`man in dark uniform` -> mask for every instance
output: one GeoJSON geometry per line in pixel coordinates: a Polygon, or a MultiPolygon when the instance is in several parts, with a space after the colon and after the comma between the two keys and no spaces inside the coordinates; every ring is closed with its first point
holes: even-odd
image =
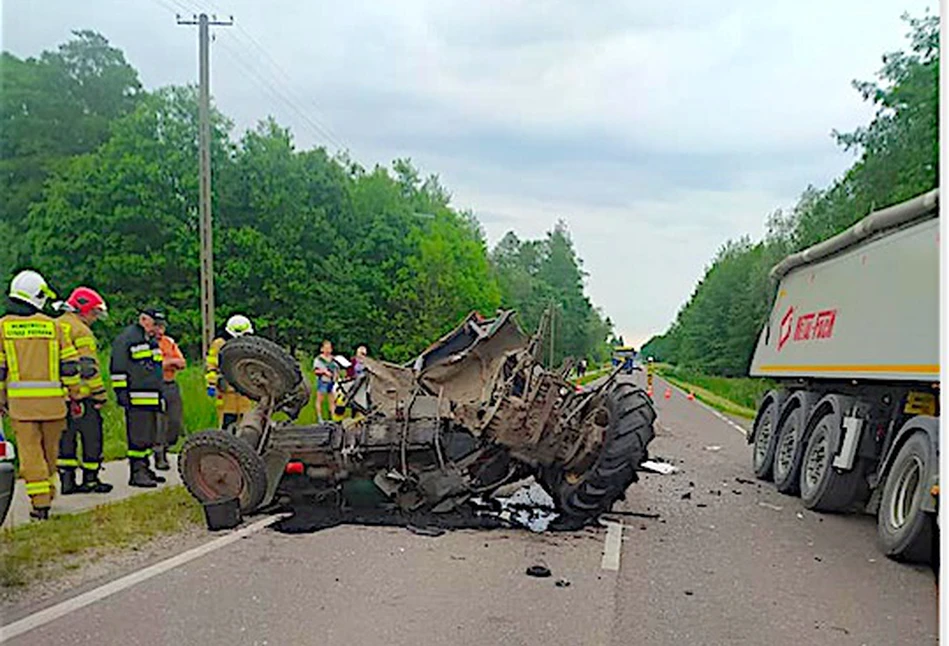
{"type": "Polygon", "coordinates": [[[157,322],[166,320],[163,312],[154,308],[141,310],[138,320],[123,330],[113,342],[110,369],[113,388],[118,402],[125,410],[130,476],[130,486],[153,488],[166,480],[150,469],[149,458],[155,445],[160,415],[164,410],[162,365],[163,359],[158,340],[155,335],[157,322]]]}

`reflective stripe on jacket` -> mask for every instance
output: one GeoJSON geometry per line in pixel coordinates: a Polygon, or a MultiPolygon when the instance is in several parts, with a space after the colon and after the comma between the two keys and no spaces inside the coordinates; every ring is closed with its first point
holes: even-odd
{"type": "Polygon", "coordinates": [[[65,335],[69,338],[79,355],[80,382],[80,394],[82,398],[90,398],[103,404],[106,400],[106,391],[100,369],[96,339],[90,328],[76,313],[66,312],[58,319],[65,335]]]}
{"type": "Polygon", "coordinates": [[[42,313],[38,312],[30,315],[8,315],[0,318],[0,404],[6,404],[12,419],[26,421],[44,421],[64,419],[67,413],[65,397],[79,399],[81,382],[78,352],[56,320],[42,313]]]}
{"type": "Polygon", "coordinates": [[[113,342],[110,370],[113,389],[120,404],[125,406],[150,410],[162,410],[163,404],[161,393],[163,384],[162,375],[162,356],[156,339],[149,337],[138,323],[134,323],[123,330],[113,342]]]}

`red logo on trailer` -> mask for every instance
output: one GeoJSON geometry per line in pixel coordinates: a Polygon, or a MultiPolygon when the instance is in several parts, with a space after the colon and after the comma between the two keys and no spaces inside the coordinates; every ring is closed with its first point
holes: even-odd
{"type": "Polygon", "coordinates": [[[777,350],[780,352],[791,336],[794,309],[791,305],[782,319],[781,324],[781,330],[778,342],[777,350]]]}
{"type": "Polygon", "coordinates": [[[824,310],[802,314],[795,319],[793,306],[788,309],[781,322],[781,332],[776,350],[781,351],[789,340],[795,343],[832,338],[836,319],[837,309],[824,310]]]}

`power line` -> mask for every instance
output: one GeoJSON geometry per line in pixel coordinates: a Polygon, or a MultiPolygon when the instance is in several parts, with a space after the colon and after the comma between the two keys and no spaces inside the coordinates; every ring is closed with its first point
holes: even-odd
{"type": "Polygon", "coordinates": [[[239,51],[230,46],[223,37],[219,42],[232,59],[269,91],[272,96],[294,112],[301,120],[306,129],[319,140],[324,140],[340,149],[344,148],[337,140],[320,125],[312,120],[294,101],[283,94],[265,75],[260,72],[241,55],[239,51]]]}
{"type": "MultiPolygon", "coordinates": [[[[317,139],[325,141],[341,151],[347,148],[334,130],[320,119],[323,111],[313,99],[293,90],[296,84],[289,74],[251,32],[241,24],[235,24],[239,33],[228,34],[228,38],[233,38],[239,49],[235,50],[225,47],[236,61],[241,63],[245,70],[250,71],[263,84],[270,88],[272,94],[303,119],[317,139]],[[254,49],[261,57],[244,59],[241,51],[247,48],[254,49]],[[259,65],[261,58],[265,61],[264,65],[259,65]]],[[[219,5],[213,0],[171,0],[178,4],[187,1],[196,6],[203,12],[202,3],[213,10],[223,14],[219,5]]]]}

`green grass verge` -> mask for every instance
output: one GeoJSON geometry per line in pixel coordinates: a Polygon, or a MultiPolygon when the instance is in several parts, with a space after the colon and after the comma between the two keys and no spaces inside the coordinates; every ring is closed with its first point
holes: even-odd
{"type": "Polygon", "coordinates": [[[139,546],[156,537],[176,533],[188,528],[201,525],[204,521],[203,511],[195,499],[180,485],[153,492],[140,494],[125,500],[104,504],[84,512],[51,516],[49,522],[31,523],[0,531],[0,587],[7,588],[21,587],[32,581],[51,580],[114,551],[139,546]]]}
{"type": "Polygon", "coordinates": [[[582,377],[573,380],[573,383],[580,385],[585,385],[594,381],[608,374],[612,368],[609,367],[605,367],[596,369],[589,372],[582,377]]]}
{"type": "Polygon", "coordinates": [[[656,368],[656,373],[671,383],[685,390],[691,389],[698,399],[724,413],[735,415],[748,419],[754,419],[759,401],[764,394],[775,387],[773,382],[763,379],[741,378],[730,378],[705,375],[696,371],[676,367],[660,363],[656,368]]]}

